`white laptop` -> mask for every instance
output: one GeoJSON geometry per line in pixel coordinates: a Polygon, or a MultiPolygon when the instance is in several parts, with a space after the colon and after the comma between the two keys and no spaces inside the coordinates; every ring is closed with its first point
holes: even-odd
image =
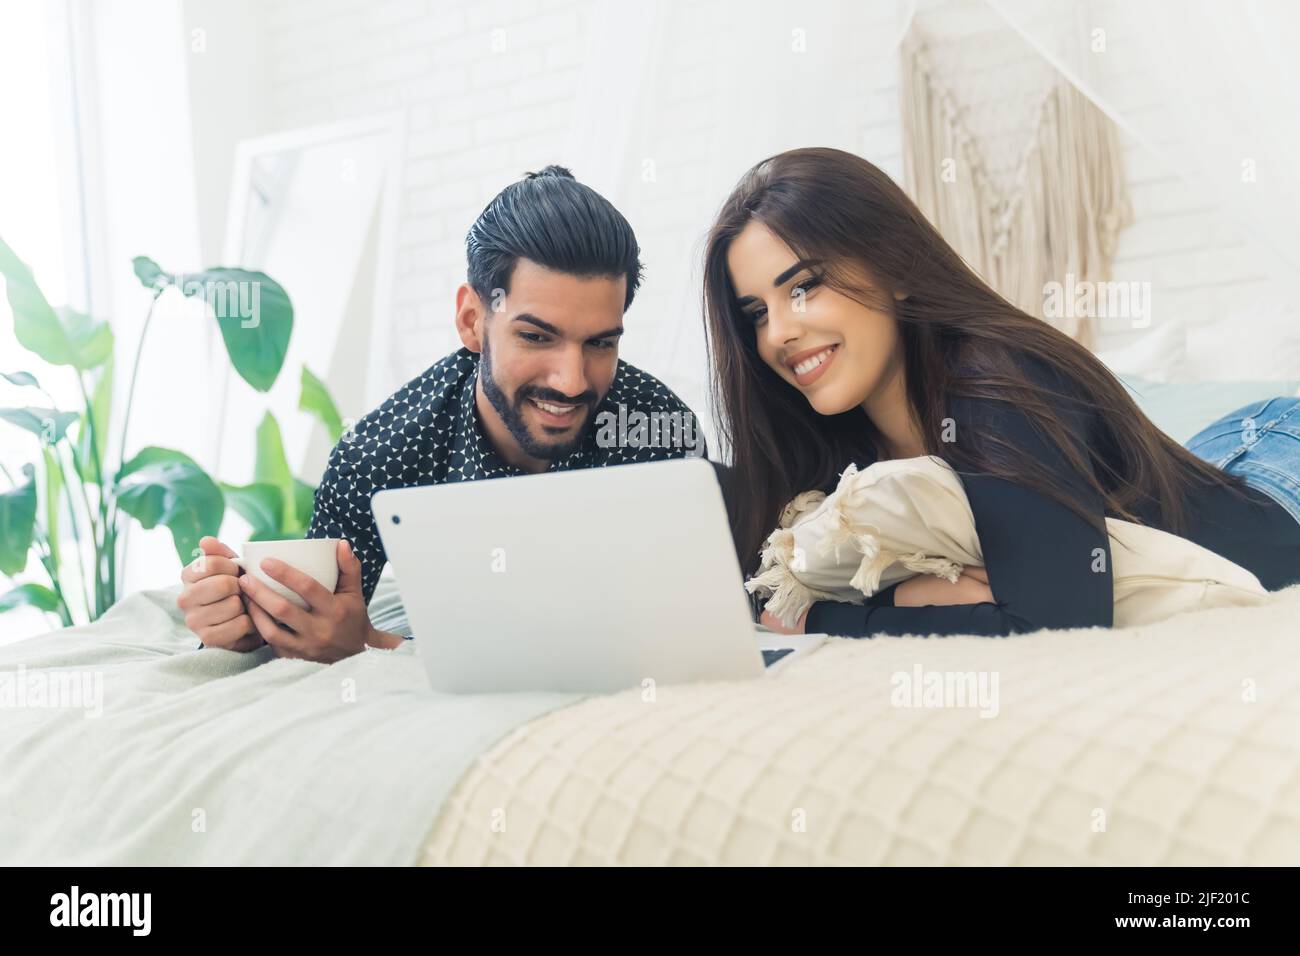
{"type": "Polygon", "coordinates": [[[373,513],[407,613],[416,645],[435,691],[461,693],[544,691],[607,693],[641,685],[756,678],[775,671],[820,644],[825,635],[782,636],[753,623],[714,467],[705,459],[678,460],[379,491],[372,498],[373,513]]]}

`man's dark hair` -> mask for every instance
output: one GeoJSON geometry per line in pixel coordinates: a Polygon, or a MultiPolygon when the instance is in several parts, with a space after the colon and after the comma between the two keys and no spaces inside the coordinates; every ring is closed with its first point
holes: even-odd
{"type": "Polygon", "coordinates": [[[552,270],[581,277],[627,277],[624,311],[630,306],[643,274],[637,241],[629,223],[608,200],[589,187],[577,181],[567,168],[552,164],[506,187],[489,203],[469,230],[466,241],[469,283],[486,303],[491,300],[493,289],[507,290],[517,258],[526,258],[552,270]]]}

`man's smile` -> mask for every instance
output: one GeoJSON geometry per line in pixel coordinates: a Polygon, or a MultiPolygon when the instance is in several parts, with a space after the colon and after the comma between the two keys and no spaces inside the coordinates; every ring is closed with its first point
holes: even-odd
{"type": "Polygon", "coordinates": [[[532,407],[543,424],[555,427],[568,427],[580,421],[581,417],[578,413],[587,406],[583,403],[560,403],[533,398],[525,400],[532,407]]]}

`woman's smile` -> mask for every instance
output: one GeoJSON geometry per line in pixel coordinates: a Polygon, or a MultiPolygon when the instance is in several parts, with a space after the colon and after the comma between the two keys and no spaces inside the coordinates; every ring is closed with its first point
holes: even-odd
{"type": "Polygon", "coordinates": [[[839,345],[830,345],[802,351],[786,359],[784,364],[794,375],[796,383],[801,387],[808,387],[826,372],[838,350],[839,345]]]}

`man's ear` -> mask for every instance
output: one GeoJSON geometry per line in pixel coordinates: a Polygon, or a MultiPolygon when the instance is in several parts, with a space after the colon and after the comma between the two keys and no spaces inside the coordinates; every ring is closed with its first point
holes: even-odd
{"type": "Polygon", "coordinates": [[[456,303],[455,328],[464,346],[477,354],[482,351],[482,343],[485,332],[484,323],[486,317],[484,305],[475,290],[467,283],[463,283],[457,288],[456,303]]]}
{"type": "Polygon", "coordinates": [[[893,294],[896,301],[901,301],[907,299],[909,295],[908,291],[902,290],[896,290],[893,294]]]}

